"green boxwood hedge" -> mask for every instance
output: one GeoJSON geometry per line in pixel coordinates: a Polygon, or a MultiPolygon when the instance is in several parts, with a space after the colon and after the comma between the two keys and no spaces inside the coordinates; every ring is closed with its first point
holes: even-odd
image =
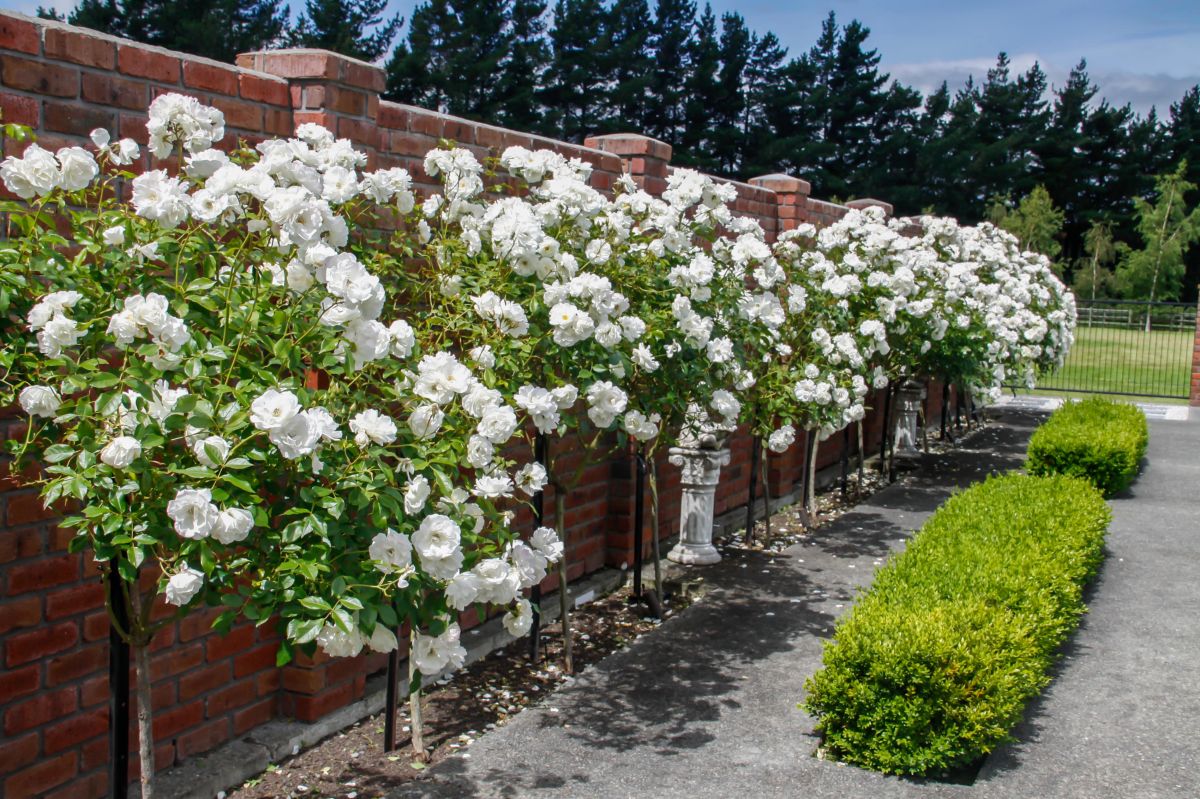
{"type": "Polygon", "coordinates": [[[1081,477],[1089,481],[1110,497],[1127,487],[1136,475],[1147,445],[1148,437],[1147,423],[1143,412],[1134,405],[1096,397],[1077,402],[1068,402],[1055,412],[1032,436],[1028,446],[1026,468],[1031,475],[1063,474],[1081,477]]]}
{"type": "Polygon", "coordinates": [[[1009,739],[1027,701],[1045,688],[1056,652],[1084,611],[1082,590],[1103,559],[1103,540],[1111,514],[1100,493],[1080,478],[1011,475],[992,478],[953,497],[937,510],[904,551],[878,572],[872,587],[836,627],[834,640],[825,645],[823,668],[808,681],[805,708],[817,718],[827,754],[846,762],[892,774],[934,775],[967,766],[1009,739]]]}

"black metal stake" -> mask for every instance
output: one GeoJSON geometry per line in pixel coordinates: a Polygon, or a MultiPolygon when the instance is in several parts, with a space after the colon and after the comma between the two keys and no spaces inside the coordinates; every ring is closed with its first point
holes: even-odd
{"type": "Polygon", "coordinates": [[[815,466],[813,462],[816,456],[817,438],[817,433],[815,429],[805,431],[803,478],[802,482],[801,522],[806,528],[812,524],[815,513],[815,484],[815,466]]]}
{"type": "Polygon", "coordinates": [[[887,475],[887,453],[890,434],[892,402],[892,389],[890,385],[885,391],[885,397],[883,417],[883,426],[880,445],[880,471],[881,475],[887,475]]]}
{"type": "Polygon", "coordinates": [[[849,458],[850,452],[850,429],[848,425],[844,428],[843,435],[843,440],[841,454],[841,493],[844,500],[848,497],[849,458]]]}
{"type": "Polygon", "coordinates": [[[389,653],[387,673],[385,708],[384,752],[389,752],[397,749],[396,736],[396,719],[398,708],[398,697],[397,684],[399,677],[399,645],[389,653]]]}
{"type": "MultiPolygon", "coordinates": [[[[540,625],[541,621],[540,604],[542,597],[541,584],[539,583],[530,588],[530,600],[532,608],[532,622],[529,635],[529,655],[532,663],[537,663],[540,658],[539,648],[540,642],[540,625]]],[[[547,468],[547,452],[548,444],[546,436],[539,432],[535,439],[535,459],[543,468],[547,468]]],[[[536,494],[533,499],[534,505],[535,523],[536,527],[544,527],[544,489],[536,494]]]]}
{"type": "Polygon", "coordinates": [[[636,455],[635,501],[633,600],[640,603],[644,600],[642,588],[644,500],[644,491],[646,471],[646,462],[640,450],[636,455]]]}
{"type": "MultiPolygon", "coordinates": [[[[130,697],[130,648],[128,642],[123,639],[115,625],[110,625],[109,683],[110,687],[109,784],[110,795],[115,799],[128,799],[130,697]]],[[[107,576],[109,600],[116,623],[127,630],[129,629],[128,609],[115,559],[111,563],[112,567],[107,576]]]]}
{"type": "Polygon", "coordinates": [[[942,442],[948,439],[953,443],[954,437],[949,424],[949,413],[950,387],[948,382],[944,382],[942,389],[942,403],[940,417],[941,428],[940,432],[942,442]]]}
{"type": "Polygon", "coordinates": [[[755,435],[752,439],[752,446],[750,460],[749,492],[746,515],[745,538],[747,543],[753,539],[754,519],[754,509],[756,498],[756,477],[759,457],[760,441],[755,435]]]}

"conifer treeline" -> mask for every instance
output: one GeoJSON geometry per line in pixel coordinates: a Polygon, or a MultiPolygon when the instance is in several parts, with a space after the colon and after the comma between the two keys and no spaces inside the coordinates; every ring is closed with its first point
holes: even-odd
{"type": "Polygon", "coordinates": [[[1064,214],[1061,255],[1068,264],[1083,255],[1085,234],[1095,221],[1108,224],[1118,240],[1134,241],[1133,198],[1152,196],[1155,177],[1187,159],[1187,179],[1200,184],[1200,89],[1193,87],[1161,118],[1099,99],[1082,60],[1061,86],[1050,87],[1040,66],[1016,74],[1003,53],[985,77],[952,92],[945,84],[927,97],[880,71],[880,54],[869,45],[869,29],[856,20],[843,25],[830,13],[815,44],[805,53],[789,54],[774,34],[752,31],[739,13],[716,14],[690,0],[541,0],[424,0],[413,12],[404,37],[391,49],[401,20],[385,17],[386,0],[308,0],[298,24],[289,25],[279,0],[84,0],[70,21],[162,45],[231,61],[237,51],[279,45],[324,47],[369,60],[384,60],[390,99],[577,142],[594,133],[638,131],[673,144],[673,162],[740,178],[785,171],[811,180],[816,196],[844,199],[871,196],[891,201],[901,215],[930,210],[972,222],[983,219],[998,198],[1020,199],[1041,184],[1064,214]]]}

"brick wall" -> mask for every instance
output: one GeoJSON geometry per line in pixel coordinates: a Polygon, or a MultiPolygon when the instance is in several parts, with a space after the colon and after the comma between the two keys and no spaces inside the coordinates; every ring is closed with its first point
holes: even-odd
{"type": "MultiPolygon", "coordinates": [[[[420,189],[436,186],[421,168],[424,152],[448,138],[482,156],[497,155],[508,145],[553,149],[593,164],[592,185],[606,192],[623,171],[652,193],[662,193],[670,172],[671,146],[637,134],[599,135],[578,146],[382,100],[383,72],[375,66],[322,51],[294,50],[242,54],[233,66],[108,37],[60,24],[0,11],[0,105],[4,120],[29,125],[47,148],[82,142],[93,128],[102,127],[145,143],[145,108],[156,95],[170,91],[189,93],[225,112],[228,134],[222,146],[290,134],[298,123],[316,122],[355,142],[368,155],[370,167],[404,166],[420,189]]],[[[97,797],[106,794],[108,625],[98,572],[88,556],[67,554],[69,532],[58,529],[54,512],[43,509],[34,489],[22,487],[0,463],[0,726],[0,793],[7,797],[97,797]]],[[[340,661],[302,657],[282,670],[273,666],[277,639],[270,627],[237,626],[225,637],[209,631],[216,611],[200,611],[160,632],[153,645],[153,689],[157,764],[164,768],[226,742],[273,718],[316,719],[363,696],[366,676],[384,667],[381,655],[340,661]]],[[[630,457],[613,455],[586,466],[566,506],[570,578],[633,560],[633,482],[630,457]]],[[[808,182],[789,175],[767,175],[736,186],[736,213],[757,217],[771,237],[804,221],[827,225],[847,212],[847,207],[812,199],[808,182]]],[[[739,434],[731,442],[733,457],[717,495],[718,514],[746,504],[751,441],[739,434]]],[[[677,533],[679,512],[678,470],[662,454],[659,465],[663,539],[677,533]]],[[[801,477],[802,451],[799,445],[771,460],[770,482],[773,496],[790,491],[801,477]]],[[[561,446],[563,469],[573,471],[585,455],[569,442],[561,446]]],[[[820,447],[821,465],[837,462],[842,438],[838,435],[820,447]]],[[[877,447],[882,420],[876,411],[867,419],[868,452],[877,447]]],[[[10,412],[0,415],[0,435],[19,436],[21,421],[10,412]]],[[[930,414],[936,414],[941,391],[931,392],[930,414]]],[[[554,495],[549,490],[545,505],[552,514],[554,495]]],[[[531,523],[527,510],[518,521],[531,523]]]]}

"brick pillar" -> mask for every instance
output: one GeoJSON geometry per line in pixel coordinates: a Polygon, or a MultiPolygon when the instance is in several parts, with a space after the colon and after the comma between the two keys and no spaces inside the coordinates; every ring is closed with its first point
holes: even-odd
{"type": "Polygon", "coordinates": [[[878,207],[883,209],[885,216],[889,217],[893,216],[894,209],[892,204],[879,200],[868,198],[847,201],[845,206],[852,209],[864,209],[870,207],[878,207]]]}
{"type": "Polygon", "coordinates": [[[672,150],[670,144],[639,134],[623,133],[588,137],[585,141],[585,146],[619,155],[622,159],[626,171],[631,174],[638,185],[651,195],[659,196],[666,189],[672,150]]]}
{"type": "Polygon", "coordinates": [[[776,173],[752,178],[747,182],[775,192],[777,209],[777,231],[782,232],[796,228],[805,219],[805,211],[812,186],[808,181],[785,174],[776,173]]]}
{"type": "Polygon", "coordinates": [[[1195,407],[1200,407],[1200,305],[1198,305],[1192,359],[1190,392],[1189,405],[1195,407]]]}
{"type": "Polygon", "coordinates": [[[369,168],[373,168],[381,143],[381,130],[377,124],[380,95],[386,84],[384,69],[371,64],[324,50],[298,49],[285,49],[238,54],[237,59],[238,66],[282,77],[288,80],[295,124],[314,123],[324,126],[340,137],[348,139],[368,153],[370,160],[369,168]]]}

